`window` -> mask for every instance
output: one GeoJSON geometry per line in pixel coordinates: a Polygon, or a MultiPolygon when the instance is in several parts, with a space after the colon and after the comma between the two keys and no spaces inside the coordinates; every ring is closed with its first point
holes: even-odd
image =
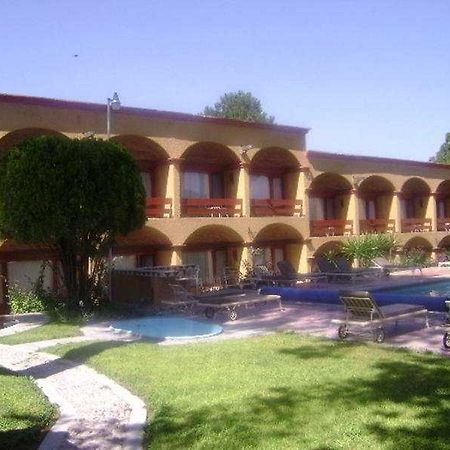
{"type": "Polygon", "coordinates": [[[142,172],[140,173],[142,181],[142,182],[144,186],[147,198],[148,197],[152,197],[152,180],[151,173],[149,172],[142,172]]]}
{"type": "Polygon", "coordinates": [[[199,273],[201,281],[206,284],[212,284],[221,283],[225,267],[228,265],[228,253],[227,249],[212,249],[210,250],[201,250],[197,251],[193,250],[192,251],[188,250],[183,253],[183,264],[196,264],[199,268],[199,273]]]}
{"type": "Polygon", "coordinates": [[[281,177],[277,177],[273,178],[266,175],[251,175],[250,182],[251,199],[283,199],[283,181],[281,177]]]}
{"type": "Polygon", "coordinates": [[[366,200],[365,203],[365,211],[366,219],[375,219],[377,218],[376,211],[376,205],[375,200],[366,200]]]}
{"type": "Polygon", "coordinates": [[[187,251],[183,253],[183,264],[196,264],[199,268],[199,275],[201,280],[205,283],[212,283],[211,277],[212,271],[212,267],[210,267],[209,256],[209,251],[205,250],[206,251],[187,251]]]}
{"type": "Polygon", "coordinates": [[[190,171],[183,172],[182,194],[183,198],[224,198],[223,173],[213,173],[190,171]]]}

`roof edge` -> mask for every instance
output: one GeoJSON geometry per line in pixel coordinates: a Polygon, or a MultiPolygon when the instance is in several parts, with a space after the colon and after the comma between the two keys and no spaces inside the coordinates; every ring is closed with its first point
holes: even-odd
{"type": "Polygon", "coordinates": [[[323,151],[310,150],[305,154],[309,157],[320,159],[348,160],[353,161],[366,161],[382,163],[398,163],[403,165],[414,166],[429,167],[450,170],[450,165],[446,164],[422,161],[418,161],[401,159],[384,157],[380,157],[361,155],[357,155],[327,152],[323,151]]]}
{"type": "MultiPolygon", "coordinates": [[[[219,118],[185,113],[133,107],[123,107],[114,114],[119,113],[137,115],[150,118],[172,120],[186,122],[209,123],[224,126],[231,126],[243,128],[264,129],[303,135],[309,132],[310,128],[297,127],[293,126],[261,123],[257,122],[249,122],[240,120],[224,118],[219,118]]],[[[106,109],[106,103],[104,104],[40,97],[0,93],[0,102],[6,103],[48,107],[67,109],[75,109],[96,112],[104,112],[106,109]]]]}

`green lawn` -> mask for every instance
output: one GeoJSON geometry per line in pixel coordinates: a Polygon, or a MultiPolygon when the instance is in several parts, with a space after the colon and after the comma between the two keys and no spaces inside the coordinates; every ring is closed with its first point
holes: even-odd
{"type": "Polygon", "coordinates": [[[227,449],[312,449],[316,450],[349,449],[384,449],[401,450],[450,449],[450,359],[426,354],[418,354],[371,345],[334,342],[287,334],[275,336],[178,346],[161,346],[144,342],[124,344],[114,343],[79,344],[54,348],[54,352],[76,361],[85,362],[113,378],[145,400],[151,413],[151,421],[147,433],[147,446],[152,449],[227,449]]]}
{"type": "Polygon", "coordinates": [[[46,431],[53,422],[56,414],[55,410],[45,397],[29,378],[17,376],[9,372],[4,369],[0,368],[0,448],[3,450],[29,450],[36,449],[44,436],[44,431],[46,431]]]}
{"type": "Polygon", "coordinates": [[[79,324],[77,325],[62,323],[58,323],[52,322],[23,332],[8,336],[0,337],[0,344],[7,344],[11,345],[25,343],[54,339],[59,338],[77,336],[81,334],[79,324]]]}

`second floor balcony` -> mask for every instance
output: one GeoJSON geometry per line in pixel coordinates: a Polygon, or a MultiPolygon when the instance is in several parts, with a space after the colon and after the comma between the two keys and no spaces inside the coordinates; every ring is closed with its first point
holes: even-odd
{"type": "Polygon", "coordinates": [[[395,232],[395,219],[365,219],[360,221],[360,234],[371,233],[391,233],[395,232]]]}
{"type": "Polygon", "coordinates": [[[238,217],[242,216],[242,199],[224,198],[186,198],[181,200],[181,215],[184,217],[238,217]]]}
{"type": "Polygon", "coordinates": [[[314,220],[310,221],[310,232],[312,237],[334,236],[353,235],[353,220],[344,220],[332,219],[330,220],[314,220]]]}
{"type": "Polygon", "coordinates": [[[416,232],[427,232],[432,231],[432,222],[431,218],[405,218],[407,219],[402,219],[401,224],[401,233],[416,232]]]}
{"type": "Polygon", "coordinates": [[[281,199],[251,199],[251,216],[257,217],[268,216],[303,216],[303,204],[301,200],[281,199]]]}
{"type": "Polygon", "coordinates": [[[157,218],[172,217],[172,199],[168,198],[151,197],[147,197],[146,202],[146,214],[147,218],[157,218]]]}

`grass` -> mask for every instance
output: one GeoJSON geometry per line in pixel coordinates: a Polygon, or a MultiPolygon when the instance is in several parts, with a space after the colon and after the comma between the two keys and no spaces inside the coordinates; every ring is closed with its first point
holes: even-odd
{"type": "Polygon", "coordinates": [[[46,398],[28,377],[20,377],[0,368],[0,448],[3,450],[29,450],[36,449],[43,438],[46,431],[53,422],[56,415],[56,411],[46,398]]]}
{"type": "Polygon", "coordinates": [[[77,336],[81,334],[79,325],[72,324],[51,322],[24,332],[18,333],[13,335],[0,337],[0,343],[12,345],[60,338],[67,337],[77,336]]]}
{"type": "Polygon", "coordinates": [[[347,449],[372,449],[407,450],[448,449],[450,437],[450,363],[448,359],[428,354],[419,354],[372,345],[333,342],[289,334],[280,334],[274,336],[177,346],[160,346],[147,342],[78,344],[54,348],[54,352],[76,361],[85,362],[116,380],[146,401],[151,415],[146,434],[147,447],[153,450],[199,449],[259,449],[264,450],[299,449],[324,450],[347,449]]]}

